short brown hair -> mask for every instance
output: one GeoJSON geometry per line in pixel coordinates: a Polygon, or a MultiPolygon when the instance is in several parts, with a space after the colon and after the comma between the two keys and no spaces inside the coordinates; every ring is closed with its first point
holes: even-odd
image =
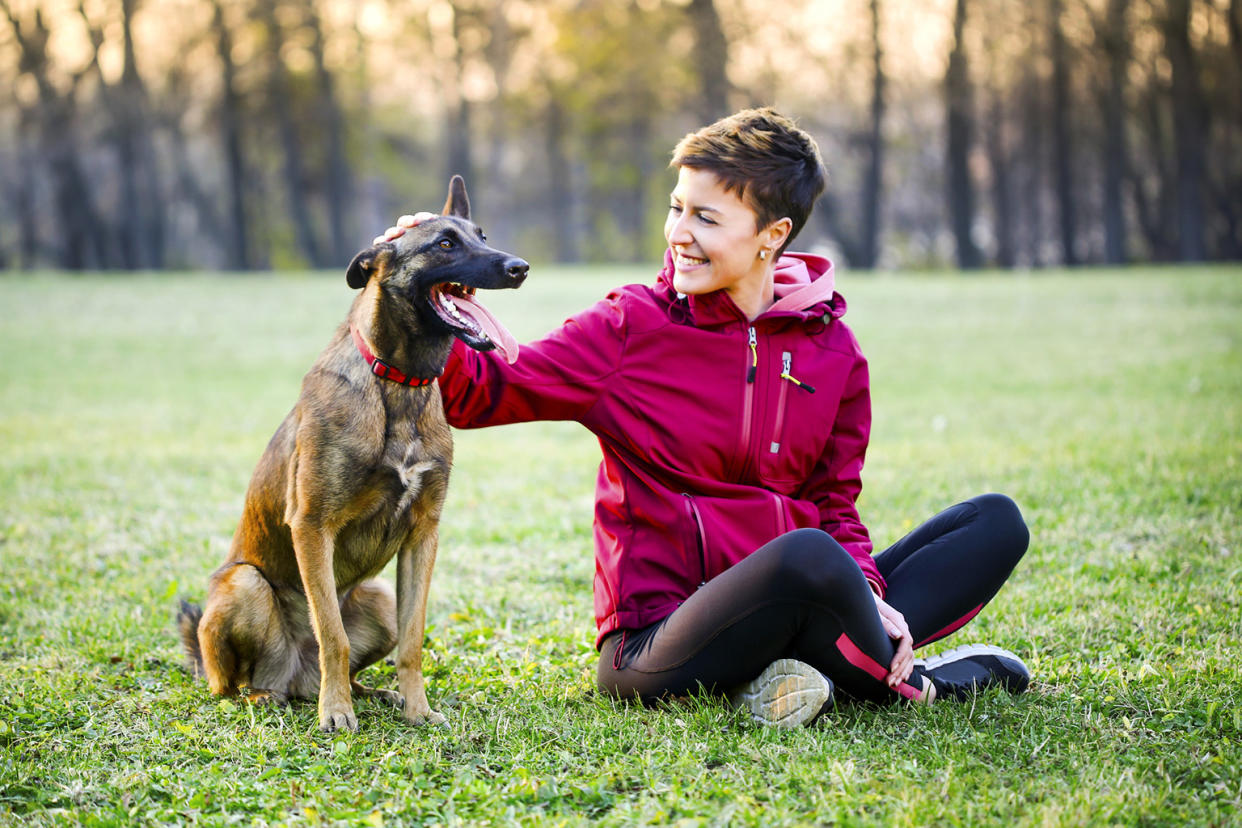
{"type": "Polygon", "coordinates": [[[826,184],[826,173],[816,142],[790,119],[766,107],[741,111],[685,136],[675,148],[670,166],[709,170],[720,180],[727,192],[735,192],[757,215],[757,232],[784,217],[792,220],[791,231],[782,248],[782,252],[803,227],[826,184]]]}

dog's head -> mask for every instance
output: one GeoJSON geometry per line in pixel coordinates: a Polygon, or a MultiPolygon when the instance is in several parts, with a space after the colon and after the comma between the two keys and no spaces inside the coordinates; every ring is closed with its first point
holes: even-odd
{"type": "Polygon", "coordinates": [[[454,174],[450,182],[448,196],[440,215],[406,231],[403,236],[390,242],[382,242],[358,253],[347,269],[347,284],[358,290],[377,280],[384,295],[409,303],[428,332],[450,333],[477,350],[499,349],[507,353],[513,340],[503,326],[473,298],[477,289],[517,288],[525,280],[530,265],[522,259],[488,246],[482,230],[470,220],[470,206],[463,178],[454,174]]]}

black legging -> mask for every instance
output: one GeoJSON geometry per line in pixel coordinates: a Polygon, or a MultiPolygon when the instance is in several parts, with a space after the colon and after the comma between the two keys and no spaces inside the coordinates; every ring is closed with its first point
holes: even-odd
{"type": "MultiPolygon", "coordinates": [[[[912,697],[920,688],[904,683],[894,690],[884,680],[896,649],[883,627],[870,588],[856,562],[829,534],[817,529],[799,529],[776,538],[702,587],[667,617],[643,629],[619,631],[603,641],[598,670],[599,688],[616,695],[647,700],[706,691],[723,691],[752,679],[777,658],[794,658],[810,664],[833,680],[839,691],[859,699],[881,702],[912,697]]],[[[888,584],[885,600],[904,615],[917,647],[946,636],[974,617],[996,594],[1026,550],[1030,534],[1015,503],[1001,494],[986,494],[960,503],[932,518],[876,557],[876,565],[888,584]]]]}

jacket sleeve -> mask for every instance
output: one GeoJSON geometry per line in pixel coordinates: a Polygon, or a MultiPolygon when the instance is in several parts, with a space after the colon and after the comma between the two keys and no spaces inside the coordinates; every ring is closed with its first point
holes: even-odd
{"type": "Polygon", "coordinates": [[[544,338],[521,346],[517,360],[512,365],[496,352],[477,352],[460,342],[455,342],[440,383],[446,417],[451,426],[463,429],[539,420],[582,420],[596,403],[619,364],[624,335],[620,297],[615,294],[572,317],[544,338]]]}
{"type": "Polygon", "coordinates": [[[857,513],[856,502],[862,488],[861,474],[870,433],[871,415],[868,366],[861,352],[856,352],[856,358],[848,374],[825,453],[807,482],[805,490],[807,497],[819,507],[820,527],[834,537],[858,563],[873,590],[882,597],[886,591],[886,584],[871,555],[872,545],[868,532],[857,513]]]}

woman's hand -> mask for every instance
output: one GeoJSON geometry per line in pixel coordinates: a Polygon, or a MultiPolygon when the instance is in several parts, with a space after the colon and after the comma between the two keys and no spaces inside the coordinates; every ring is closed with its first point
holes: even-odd
{"type": "Polygon", "coordinates": [[[886,632],[890,637],[898,642],[895,655],[890,666],[890,671],[886,679],[888,686],[895,687],[911,675],[913,668],[913,646],[912,637],[903,615],[885,602],[880,596],[873,594],[877,609],[886,632]]]}
{"type": "Polygon", "coordinates": [[[404,234],[405,230],[412,228],[425,221],[436,217],[436,213],[420,212],[413,215],[403,215],[398,218],[396,225],[387,228],[385,232],[373,240],[373,244],[379,244],[383,242],[395,240],[404,234]]]}

